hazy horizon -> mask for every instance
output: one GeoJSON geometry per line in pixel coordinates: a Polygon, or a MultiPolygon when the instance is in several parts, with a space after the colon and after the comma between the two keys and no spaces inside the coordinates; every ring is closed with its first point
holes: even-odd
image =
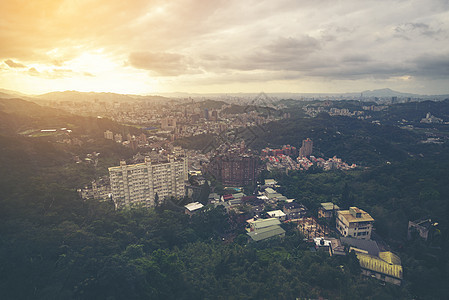
{"type": "Polygon", "coordinates": [[[269,93],[344,93],[389,88],[398,91],[426,95],[449,94],[448,78],[449,74],[449,5],[447,1],[347,1],[343,3],[298,1],[172,1],[133,1],[132,5],[121,1],[48,1],[34,2],[7,1],[1,4],[0,16],[7,26],[0,27],[0,80],[4,88],[30,94],[71,90],[145,95],[171,93],[256,93],[262,91],[269,93]]]}

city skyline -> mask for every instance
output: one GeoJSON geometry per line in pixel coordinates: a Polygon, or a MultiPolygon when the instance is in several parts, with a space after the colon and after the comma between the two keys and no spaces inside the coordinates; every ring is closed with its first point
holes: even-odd
{"type": "Polygon", "coordinates": [[[151,94],[177,92],[198,93],[250,93],[264,91],[268,93],[340,93],[379,89],[387,87],[404,92],[422,94],[448,94],[447,80],[449,75],[449,3],[445,1],[347,1],[343,3],[295,1],[195,1],[134,1],[130,4],[119,1],[48,1],[22,3],[10,1],[0,4],[0,16],[4,22],[0,29],[0,80],[2,88],[33,94],[69,90],[139,94],[151,94]]]}

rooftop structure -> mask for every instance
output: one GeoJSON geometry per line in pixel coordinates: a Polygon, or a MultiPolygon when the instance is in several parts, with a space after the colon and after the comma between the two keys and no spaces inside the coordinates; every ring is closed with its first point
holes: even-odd
{"type": "Polygon", "coordinates": [[[283,205],[283,212],[286,214],[289,219],[297,219],[306,215],[307,211],[307,209],[302,205],[296,202],[289,202],[283,205]]]}
{"type": "Polygon", "coordinates": [[[264,219],[254,220],[250,222],[250,231],[258,230],[262,228],[268,227],[281,224],[278,218],[270,218],[268,219],[264,219]]]}
{"type": "Polygon", "coordinates": [[[198,202],[192,202],[194,203],[190,203],[184,206],[185,208],[185,213],[189,215],[191,215],[195,212],[204,207],[204,205],[198,202]]]}
{"type": "Polygon", "coordinates": [[[378,256],[375,256],[358,252],[355,253],[359,261],[362,272],[363,275],[373,277],[380,280],[398,285],[400,285],[403,277],[403,271],[400,258],[396,255],[388,251],[380,252],[378,256]]]}
{"type": "Polygon", "coordinates": [[[283,211],[279,210],[273,210],[275,211],[270,211],[266,213],[270,216],[270,217],[279,219],[280,221],[284,221],[286,219],[286,215],[283,211]]]}
{"type": "Polygon", "coordinates": [[[259,241],[275,237],[281,237],[285,235],[285,230],[283,229],[278,225],[273,225],[275,226],[270,226],[259,229],[255,231],[248,232],[247,235],[254,241],[259,241]]]}
{"type": "Polygon", "coordinates": [[[345,256],[346,254],[345,248],[342,244],[340,239],[335,239],[334,237],[331,241],[329,249],[329,252],[330,256],[338,255],[345,256]]]}
{"type": "Polygon", "coordinates": [[[370,254],[368,255],[378,256],[380,252],[378,245],[375,241],[358,239],[350,237],[343,237],[340,239],[342,244],[348,246],[350,252],[351,251],[353,250],[360,253],[370,254]]]}
{"type": "Polygon", "coordinates": [[[277,181],[273,179],[265,179],[264,183],[265,183],[266,186],[275,186],[277,183],[277,181]]]}

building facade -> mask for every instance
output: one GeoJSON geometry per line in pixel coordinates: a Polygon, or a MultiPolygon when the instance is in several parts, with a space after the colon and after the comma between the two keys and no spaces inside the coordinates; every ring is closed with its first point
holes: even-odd
{"type": "Polygon", "coordinates": [[[299,156],[304,157],[310,156],[312,154],[313,150],[313,142],[310,138],[306,138],[308,139],[302,141],[302,145],[300,148],[299,152],[299,156]]]}
{"type": "Polygon", "coordinates": [[[320,218],[331,219],[335,214],[335,212],[339,210],[339,206],[331,202],[324,202],[326,203],[321,203],[321,205],[319,209],[318,210],[318,218],[320,218]]]}
{"type": "Polygon", "coordinates": [[[221,181],[223,185],[230,186],[245,186],[255,182],[257,174],[257,160],[252,154],[230,152],[217,155],[212,158],[208,168],[208,172],[221,181]]]}
{"type": "Polygon", "coordinates": [[[188,178],[188,165],[187,158],[176,158],[168,156],[167,161],[155,163],[148,156],[143,163],[127,165],[125,161],[121,161],[119,166],[109,168],[110,181],[113,201],[114,201],[116,208],[130,207],[136,205],[142,205],[151,207],[156,205],[155,200],[157,193],[159,201],[165,198],[172,197],[183,197],[185,194],[185,182],[188,178]]]}
{"type": "Polygon", "coordinates": [[[350,210],[342,210],[337,212],[336,227],[342,236],[347,237],[351,237],[359,239],[370,239],[374,220],[368,213],[356,207],[350,207],[350,210]]]}

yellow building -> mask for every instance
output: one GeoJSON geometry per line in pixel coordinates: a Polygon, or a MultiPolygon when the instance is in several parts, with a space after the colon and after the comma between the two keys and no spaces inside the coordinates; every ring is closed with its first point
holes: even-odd
{"type": "Polygon", "coordinates": [[[373,277],[380,280],[398,285],[400,285],[403,277],[403,271],[400,258],[396,255],[388,251],[380,252],[378,257],[367,254],[366,253],[356,252],[356,255],[359,261],[362,272],[363,275],[373,277]]]}
{"type": "Polygon", "coordinates": [[[355,238],[362,239],[370,239],[374,220],[368,213],[356,207],[350,207],[350,210],[342,210],[337,212],[336,227],[342,236],[355,238]]]}

